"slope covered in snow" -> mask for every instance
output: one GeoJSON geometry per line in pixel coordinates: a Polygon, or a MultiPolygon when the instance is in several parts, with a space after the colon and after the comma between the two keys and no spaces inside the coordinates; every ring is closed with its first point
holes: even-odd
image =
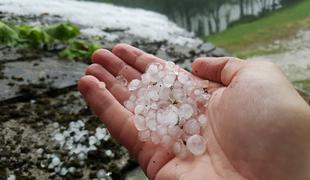
{"type": "Polygon", "coordinates": [[[103,3],[90,2],[70,0],[0,0],[0,11],[20,15],[39,15],[48,13],[50,15],[55,15],[59,16],[64,20],[68,20],[81,26],[84,33],[91,35],[103,35],[110,39],[117,38],[117,34],[103,31],[103,29],[124,29],[127,33],[152,40],[167,40],[172,43],[179,44],[196,44],[200,42],[200,40],[196,38],[190,33],[179,27],[173,22],[169,21],[167,17],[157,13],[140,9],[126,8],[103,3]]]}

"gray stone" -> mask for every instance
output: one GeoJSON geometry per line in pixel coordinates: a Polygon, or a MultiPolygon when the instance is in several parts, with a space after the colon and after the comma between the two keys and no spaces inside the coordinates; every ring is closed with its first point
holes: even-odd
{"type": "Polygon", "coordinates": [[[6,46],[1,46],[0,49],[0,62],[5,62],[14,61],[30,59],[37,58],[38,56],[37,54],[25,51],[24,51],[20,49],[15,48],[6,46]]]}
{"type": "Polygon", "coordinates": [[[159,49],[156,54],[156,56],[164,60],[172,60],[172,58],[166,53],[167,52],[161,49],[159,49]]]}
{"type": "Polygon", "coordinates": [[[82,76],[85,69],[87,65],[83,63],[65,60],[56,60],[56,58],[44,58],[36,60],[30,61],[25,61],[9,62],[5,63],[2,71],[4,78],[0,80],[0,86],[1,90],[0,95],[0,101],[9,100],[9,99],[18,97],[23,95],[25,88],[31,88],[31,92],[27,93],[40,93],[49,90],[56,89],[61,89],[69,87],[76,85],[77,80],[82,76]]]}
{"type": "Polygon", "coordinates": [[[215,50],[216,48],[213,44],[209,43],[204,43],[199,46],[197,51],[201,53],[210,53],[210,52],[215,50]]]}
{"type": "Polygon", "coordinates": [[[215,50],[210,53],[209,52],[210,56],[215,57],[220,57],[231,56],[231,54],[227,51],[224,49],[220,48],[216,48],[215,50]]]}
{"type": "Polygon", "coordinates": [[[133,170],[126,175],[125,180],[148,180],[148,179],[145,175],[141,168],[137,168],[133,170]]]}

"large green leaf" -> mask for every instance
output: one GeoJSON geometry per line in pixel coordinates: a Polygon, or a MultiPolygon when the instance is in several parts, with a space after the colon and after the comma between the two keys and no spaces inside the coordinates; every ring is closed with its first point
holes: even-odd
{"type": "Polygon", "coordinates": [[[29,43],[33,46],[34,46],[41,44],[51,44],[54,40],[44,29],[38,26],[33,27],[31,26],[26,25],[22,25],[17,27],[19,33],[22,41],[25,42],[29,43]]]}
{"type": "Polygon", "coordinates": [[[16,43],[19,39],[18,33],[15,30],[4,23],[0,21],[0,44],[8,44],[10,45],[16,43]]]}
{"type": "Polygon", "coordinates": [[[68,23],[61,23],[50,26],[46,28],[46,32],[50,35],[56,39],[63,41],[66,41],[77,36],[80,32],[78,27],[72,24],[67,22],[68,23]]]}
{"type": "Polygon", "coordinates": [[[101,46],[97,44],[89,43],[79,40],[72,40],[74,41],[70,41],[68,47],[63,50],[60,54],[60,56],[66,58],[66,59],[79,60],[89,59],[94,51],[100,48],[101,46]]]}

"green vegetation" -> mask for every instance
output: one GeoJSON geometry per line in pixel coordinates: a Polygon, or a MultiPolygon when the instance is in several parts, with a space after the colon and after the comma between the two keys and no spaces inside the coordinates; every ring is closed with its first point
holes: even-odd
{"type": "Polygon", "coordinates": [[[96,49],[100,48],[100,45],[87,42],[81,40],[77,40],[77,36],[81,33],[80,32],[79,28],[73,24],[68,22],[63,23],[59,23],[47,26],[41,26],[19,25],[9,25],[9,23],[5,23],[0,21],[0,44],[6,45],[19,48],[32,48],[44,50],[49,50],[57,44],[61,44],[65,47],[59,53],[60,56],[68,59],[72,59],[79,60],[88,59],[91,55],[96,49]]]}
{"type": "Polygon", "coordinates": [[[262,19],[247,23],[243,24],[239,24],[232,27],[220,33],[215,34],[205,38],[205,40],[209,41],[234,53],[234,55],[241,57],[246,57],[254,55],[262,54],[271,53],[284,50],[282,49],[265,49],[261,47],[271,44],[276,40],[287,39],[292,38],[296,34],[298,30],[305,28],[310,28],[310,0],[302,1],[302,2],[292,6],[288,6],[277,11],[271,13],[262,19]]]}
{"type": "Polygon", "coordinates": [[[67,48],[65,48],[61,53],[60,51],[60,56],[68,59],[72,59],[81,60],[89,58],[95,50],[99,49],[101,46],[97,44],[89,43],[79,40],[71,40],[67,48]]]}
{"type": "Polygon", "coordinates": [[[294,81],[293,83],[297,86],[308,92],[310,92],[310,79],[306,79],[302,80],[294,81]]]}
{"type": "Polygon", "coordinates": [[[10,45],[15,43],[19,38],[17,32],[13,29],[0,21],[0,42],[5,44],[9,44],[10,45]]]}

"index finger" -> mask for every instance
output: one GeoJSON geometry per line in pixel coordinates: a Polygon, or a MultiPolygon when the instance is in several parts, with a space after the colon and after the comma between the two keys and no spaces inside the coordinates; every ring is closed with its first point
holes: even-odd
{"type": "Polygon", "coordinates": [[[112,50],[113,53],[124,61],[128,64],[142,73],[144,73],[146,70],[149,64],[154,63],[161,63],[161,64],[165,63],[165,60],[163,60],[153,55],[146,53],[143,51],[135,47],[131,46],[127,44],[117,44],[112,50]]]}

